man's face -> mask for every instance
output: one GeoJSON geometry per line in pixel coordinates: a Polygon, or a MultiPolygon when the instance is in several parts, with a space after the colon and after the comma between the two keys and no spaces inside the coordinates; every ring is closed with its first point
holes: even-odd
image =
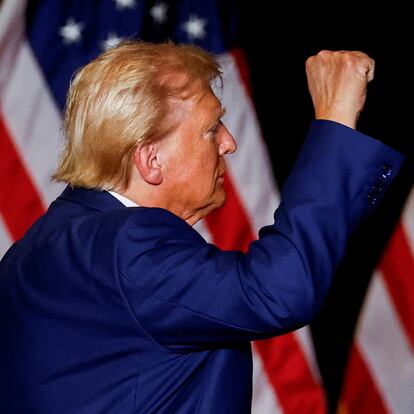
{"type": "Polygon", "coordinates": [[[224,112],[219,101],[210,89],[199,88],[195,94],[186,99],[174,99],[171,104],[174,121],[177,125],[176,129],[161,142],[164,170],[164,187],[167,191],[168,204],[167,208],[185,220],[192,225],[216,208],[221,207],[227,198],[223,188],[223,175],[226,169],[223,155],[235,152],[236,144],[232,136],[220,120],[224,112]]]}

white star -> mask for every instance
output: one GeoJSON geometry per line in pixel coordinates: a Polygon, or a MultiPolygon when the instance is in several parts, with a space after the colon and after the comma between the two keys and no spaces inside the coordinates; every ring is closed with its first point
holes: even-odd
{"type": "Polygon", "coordinates": [[[205,26],[207,24],[207,20],[205,19],[200,18],[195,15],[191,15],[189,19],[186,23],[184,23],[183,27],[187,34],[190,40],[195,38],[197,39],[201,39],[205,38],[206,35],[205,26]]]}
{"type": "Polygon", "coordinates": [[[108,35],[107,39],[105,40],[101,43],[102,49],[107,50],[119,44],[123,39],[123,38],[117,36],[116,33],[112,32],[111,31],[108,35]]]}
{"type": "Polygon", "coordinates": [[[59,33],[63,38],[63,42],[67,44],[78,43],[81,39],[81,32],[83,28],[83,24],[79,23],[78,22],[77,24],[73,18],[69,18],[66,23],[66,25],[60,28],[59,33]]]}
{"type": "Polygon", "coordinates": [[[150,14],[153,18],[155,22],[160,24],[164,23],[167,19],[167,11],[168,7],[166,4],[162,2],[157,2],[150,10],[150,14]]]}
{"type": "Polygon", "coordinates": [[[114,0],[118,9],[122,10],[126,8],[134,8],[136,5],[136,0],[114,0]]]}

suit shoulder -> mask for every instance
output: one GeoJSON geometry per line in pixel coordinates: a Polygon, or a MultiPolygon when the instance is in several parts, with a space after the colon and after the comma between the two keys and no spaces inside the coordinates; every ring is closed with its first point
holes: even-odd
{"type": "Polygon", "coordinates": [[[167,240],[168,239],[189,239],[195,242],[205,243],[204,239],[187,223],[179,217],[165,209],[159,208],[153,208],[140,207],[136,208],[128,208],[128,212],[123,223],[121,234],[131,238],[139,237],[145,239],[167,240]]]}

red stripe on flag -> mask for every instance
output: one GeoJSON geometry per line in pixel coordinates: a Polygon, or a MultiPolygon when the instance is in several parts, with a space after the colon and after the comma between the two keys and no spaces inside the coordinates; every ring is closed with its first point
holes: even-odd
{"type": "Polygon", "coordinates": [[[249,96],[251,97],[252,95],[252,91],[250,85],[250,73],[246,58],[243,49],[239,48],[236,48],[231,51],[231,55],[232,55],[236,63],[242,82],[246,89],[249,96]]]}
{"type": "Polygon", "coordinates": [[[249,220],[236,191],[229,174],[226,173],[224,177],[224,189],[227,195],[227,200],[224,208],[216,209],[206,217],[206,223],[213,237],[214,243],[223,250],[229,250],[236,249],[246,251],[250,242],[254,239],[253,232],[249,220]]]}
{"type": "Polygon", "coordinates": [[[0,115],[0,212],[11,235],[14,240],[20,239],[30,226],[45,210],[44,206],[20,158],[1,114],[0,115]]]}
{"type": "Polygon", "coordinates": [[[322,414],[327,412],[325,396],[320,385],[315,382],[306,360],[300,350],[295,336],[291,334],[287,334],[269,340],[259,341],[255,343],[256,348],[265,364],[264,367],[272,385],[276,391],[281,405],[286,413],[297,413],[322,414]]]}
{"type": "Polygon", "coordinates": [[[411,252],[409,243],[401,221],[397,226],[386,249],[379,266],[399,316],[405,328],[405,330],[414,348],[414,287],[413,280],[414,258],[411,252]]]}
{"type": "Polygon", "coordinates": [[[380,414],[389,414],[382,399],[376,384],[375,384],[362,354],[356,344],[354,343],[351,348],[350,356],[341,397],[338,413],[361,414],[371,413],[380,414]]]}
{"type": "MultiPolygon", "coordinates": [[[[306,412],[317,414],[325,413],[325,399],[320,385],[315,381],[299,344],[293,334],[288,334],[266,341],[261,341],[254,343],[264,363],[264,368],[285,412],[290,413],[302,412],[304,406],[309,407],[306,412]]],[[[227,202],[224,208],[217,210],[206,218],[206,223],[213,238],[214,243],[224,249],[231,249],[246,250],[246,248],[253,239],[253,233],[251,224],[228,174],[225,178],[225,188],[227,195],[227,202]]]]}

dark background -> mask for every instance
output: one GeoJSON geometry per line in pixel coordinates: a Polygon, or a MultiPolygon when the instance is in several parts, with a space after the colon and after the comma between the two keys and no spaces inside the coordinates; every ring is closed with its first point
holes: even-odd
{"type": "Polygon", "coordinates": [[[362,50],[376,60],[376,75],[369,87],[366,105],[358,123],[358,129],[381,140],[406,154],[409,159],[377,211],[354,236],[350,243],[347,255],[341,266],[324,307],[311,327],[319,364],[328,394],[330,412],[335,412],[356,320],[371,276],[397,220],[409,191],[414,182],[414,170],[412,163],[414,152],[414,140],[411,132],[413,85],[411,58],[412,47],[410,37],[409,13],[395,3],[380,10],[377,4],[365,14],[361,10],[361,5],[343,4],[318,9],[314,6],[306,10],[297,2],[289,8],[284,4],[258,1],[246,3],[240,2],[240,42],[245,51],[250,69],[250,79],[255,103],[265,140],[268,146],[277,183],[282,186],[296,158],[313,115],[313,109],[307,89],[305,70],[306,58],[322,49],[337,50],[362,50]]]}

